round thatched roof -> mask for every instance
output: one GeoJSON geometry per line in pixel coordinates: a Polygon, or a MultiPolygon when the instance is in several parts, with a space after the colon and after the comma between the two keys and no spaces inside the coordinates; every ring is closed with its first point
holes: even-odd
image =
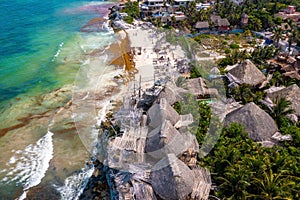
{"type": "Polygon", "coordinates": [[[158,97],[158,99],[160,99],[165,98],[167,102],[171,105],[172,105],[180,99],[179,95],[178,94],[174,85],[168,84],[160,93],[158,97]]]}
{"type": "Polygon", "coordinates": [[[169,120],[173,126],[175,124],[180,120],[180,116],[168,102],[165,98],[161,98],[159,102],[160,103],[155,103],[148,111],[148,117],[150,122],[149,125],[150,127],[155,128],[160,126],[164,120],[169,120]]]}
{"type": "Polygon", "coordinates": [[[148,155],[152,156],[153,158],[160,159],[167,155],[171,153],[176,155],[177,156],[181,154],[189,149],[193,149],[194,151],[198,153],[199,151],[199,145],[196,139],[195,135],[192,134],[188,132],[181,133],[175,129],[172,125],[169,120],[164,120],[161,126],[149,132],[147,136],[145,151],[148,155]]]}
{"type": "Polygon", "coordinates": [[[270,115],[263,110],[255,104],[256,103],[251,102],[238,109],[235,110],[226,115],[225,120],[225,125],[229,125],[233,122],[241,123],[246,129],[246,130],[249,134],[250,138],[256,141],[259,141],[270,140],[271,138],[275,133],[278,129],[278,128],[275,122],[270,115]]]}
{"type": "Polygon", "coordinates": [[[192,191],[194,184],[195,178],[193,172],[180,160],[173,154],[169,154],[162,160],[161,160],[151,172],[150,176],[151,178],[151,183],[154,190],[162,199],[169,200],[184,200],[192,191]],[[162,168],[159,167],[162,166],[162,168]]]}
{"type": "Polygon", "coordinates": [[[255,86],[260,84],[266,80],[266,78],[264,74],[249,60],[248,59],[246,60],[240,64],[228,71],[231,74],[235,77],[242,81],[244,83],[255,86]]]}

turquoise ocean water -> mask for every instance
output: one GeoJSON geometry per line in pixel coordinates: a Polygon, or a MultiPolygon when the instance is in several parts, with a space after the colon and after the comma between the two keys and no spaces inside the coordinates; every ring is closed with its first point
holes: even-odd
{"type": "MultiPolygon", "coordinates": [[[[56,87],[71,81],[72,77],[60,77],[56,73],[55,69],[58,63],[53,59],[61,46],[70,40],[74,39],[80,28],[89,20],[97,16],[97,13],[89,10],[79,10],[80,6],[96,2],[87,2],[72,0],[66,0],[62,1],[56,0],[47,1],[29,0],[24,0],[10,1],[0,0],[0,7],[1,11],[0,20],[1,24],[0,39],[0,102],[11,99],[20,94],[24,94],[29,92],[36,93],[48,91],[56,87]]],[[[61,76],[65,76],[67,74],[61,74],[61,76]]]]}
{"type": "MultiPolygon", "coordinates": [[[[0,0],[0,8],[1,12],[0,19],[1,26],[0,33],[0,132],[13,125],[19,123],[18,118],[22,115],[27,115],[30,111],[40,113],[43,108],[27,106],[33,105],[31,101],[37,96],[45,94],[74,82],[78,71],[83,63],[86,49],[96,49],[109,44],[114,38],[106,33],[81,33],[80,28],[96,17],[102,17],[107,11],[108,3],[101,1],[59,0],[18,0],[12,1],[0,0]]],[[[77,183],[73,186],[72,178],[73,170],[79,170],[84,164],[83,160],[89,156],[86,152],[73,154],[74,149],[84,149],[71,131],[61,134],[47,132],[47,126],[32,123],[22,129],[16,129],[6,132],[0,138],[0,145],[1,149],[0,156],[0,200],[21,198],[23,192],[35,189],[34,193],[41,191],[37,199],[59,199],[60,195],[64,199],[73,199],[78,193],[76,187],[81,187],[82,183],[77,183]],[[70,185],[62,190],[68,194],[59,194],[59,189],[64,183],[70,185]],[[60,158],[61,152],[70,159],[60,158]],[[64,182],[65,177],[72,177],[64,182]],[[69,187],[76,190],[68,191],[69,187]],[[40,185],[41,179],[44,185],[40,185]]],[[[82,174],[92,173],[89,171],[82,174]]]]}

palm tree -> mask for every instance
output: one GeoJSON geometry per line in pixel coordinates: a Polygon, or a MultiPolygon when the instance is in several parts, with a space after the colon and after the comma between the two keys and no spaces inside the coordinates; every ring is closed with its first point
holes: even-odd
{"type": "Polygon", "coordinates": [[[272,85],[276,86],[277,87],[283,84],[284,82],[284,80],[282,74],[278,71],[276,71],[273,75],[271,81],[270,81],[272,85]]]}
{"type": "Polygon", "coordinates": [[[255,95],[251,90],[250,86],[246,84],[243,84],[241,85],[232,92],[235,94],[233,94],[236,100],[241,101],[243,102],[241,103],[247,104],[245,103],[252,102],[254,99],[255,95]]]}
{"type": "Polygon", "coordinates": [[[291,47],[293,43],[299,41],[299,34],[297,30],[293,28],[292,30],[288,35],[288,49],[289,53],[291,51],[291,47]]]}
{"type": "Polygon", "coordinates": [[[271,38],[275,43],[276,46],[280,45],[279,44],[280,39],[284,38],[283,37],[283,30],[282,28],[277,26],[277,27],[274,28],[273,32],[273,36],[271,38]]]}
{"type": "Polygon", "coordinates": [[[271,200],[276,199],[292,199],[290,194],[289,191],[290,187],[296,185],[295,181],[293,181],[291,177],[292,176],[284,175],[284,171],[283,171],[279,173],[273,173],[272,169],[267,170],[264,171],[263,176],[262,178],[253,178],[253,182],[252,183],[257,189],[259,191],[258,194],[249,195],[248,197],[255,197],[255,199],[271,200]]]}
{"type": "Polygon", "coordinates": [[[279,98],[281,99],[276,99],[275,104],[272,111],[271,110],[271,115],[275,120],[277,124],[279,127],[280,128],[288,122],[286,115],[291,114],[292,114],[296,111],[290,108],[291,104],[291,102],[286,100],[285,98],[279,98]]]}

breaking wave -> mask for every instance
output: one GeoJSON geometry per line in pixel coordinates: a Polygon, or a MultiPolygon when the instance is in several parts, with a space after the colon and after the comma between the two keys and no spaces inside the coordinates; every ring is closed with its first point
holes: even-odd
{"type": "Polygon", "coordinates": [[[77,200],[83,192],[87,184],[89,179],[92,175],[94,170],[93,166],[92,166],[82,169],[80,172],[73,175],[65,179],[64,184],[64,186],[60,187],[57,188],[61,195],[61,199],[64,200],[68,200],[72,199],[73,200],[77,200]]]}
{"type": "Polygon", "coordinates": [[[41,181],[49,167],[49,163],[53,156],[53,146],[52,139],[53,133],[48,130],[48,133],[38,140],[35,145],[31,144],[29,145],[23,150],[19,150],[15,151],[15,155],[11,157],[9,161],[6,165],[8,166],[9,170],[6,170],[7,174],[0,182],[7,183],[16,182],[17,185],[22,184],[24,193],[17,199],[21,200],[26,198],[26,194],[29,189],[33,187],[38,185],[41,181]]]}

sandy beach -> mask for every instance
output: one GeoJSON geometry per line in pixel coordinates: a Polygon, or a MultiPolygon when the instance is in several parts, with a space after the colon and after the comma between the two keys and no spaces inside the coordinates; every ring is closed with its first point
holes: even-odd
{"type": "Polygon", "coordinates": [[[181,47],[179,46],[172,45],[166,41],[166,33],[162,32],[159,32],[156,28],[149,24],[144,22],[137,21],[134,23],[136,27],[126,30],[130,43],[130,49],[133,55],[134,55],[133,59],[135,63],[135,66],[138,71],[135,75],[134,79],[137,81],[141,80],[141,88],[145,89],[153,86],[154,82],[160,79],[163,79],[167,77],[173,79],[178,76],[178,71],[176,67],[176,62],[185,58],[185,54],[181,47]]]}

